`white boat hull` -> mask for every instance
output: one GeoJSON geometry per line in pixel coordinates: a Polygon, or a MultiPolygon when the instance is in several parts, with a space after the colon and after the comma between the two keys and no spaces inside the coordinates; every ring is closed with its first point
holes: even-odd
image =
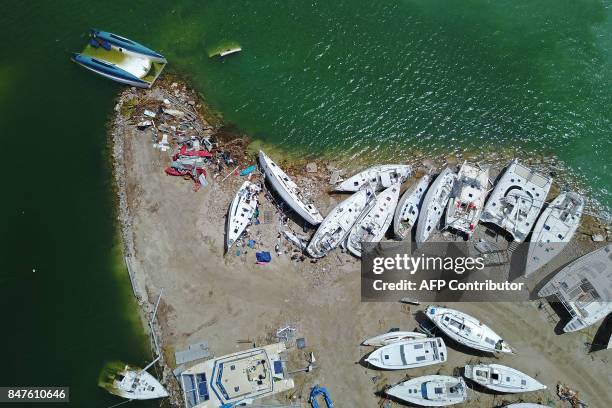
{"type": "Polygon", "coordinates": [[[427,337],[427,335],[423,333],[406,331],[397,331],[395,332],[390,332],[379,335],[368,339],[362,342],[362,345],[367,346],[379,347],[383,346],[397,342],[407,340],[418,339],[422,339],[427,337]]]}
{"type": "Polygon", "coordinates": [[[408,178],[412,173],[412,167],[409,165],[378,165],[367,169],[349,178],[338,185],[334,190],[338,191],[355,192],[368,186],[375,191],[390,187],[392,185],[399,182],[400,184],[408,178]]]}
{"type": "Polygon", "coordinates": [[[392,343],[374,350],[365,361],[371,365],[378,368],[388,370],[398,370],[414,368],[444,363],[447,359],[447,349],[442,338],[422,338],[420,339],[405,340],[392,343]]]}
{"type": "Polygon", "coordinates": [[[421,406],[426,406],[437,407],[448,406],[465,402],[467,398],[467,386],[462,378],[439,375],[427,375],[429,376],[418,377],[401,383],[390,388],[385,391],[386,394],[398,399],[421,406]]]}
{"type": "Polygon", "coordinates": [[[227,216],[226,235],[226,250],[229,250],[243,233],[251,221],[257,209],[258,203],[257,193],[259,192],[259,187],[249,181],[245,181],[235,196],[229,208],[227,216]]]}
{"type": "Polygon", "coordinates": [[[438,225],[441,219],[445,208],[450,196],[453,184],[456,178],[456,174],[449,168],[445,168],[434,181],[426,193],[420,212],[417,224],[415,239],[418,244],[425,242],[433,232],[437,230],[438,225]]]}
{"type": "Polygon", "coordinates": [[[542,390],[548,387],[529,376],[513,368],[498,364],[480,364],[478,365],[466,365],[464,371],[464,376],[486,388],[501,393],[517,393],[530,392],[542,390]]]}
{"type": "Polygon", "coordinates": [[[394,217],[394,233],[397,239],[404,240],[408,238],[411,230],[417,221],[421,207],[422,202],[428,187],[431,179],[429,175],[424,175],[422,178],[405,191],[398,203],[394,217]]]}
{"type": "Polygon", "coordinates": [[[446,214],[445,227],[453,229],[466,234],[469,238],[474,232],[484,206],[489,180],[489,168],[473,165],[465,161],[458,174],[453,191],[447,205],[446,214]]]}

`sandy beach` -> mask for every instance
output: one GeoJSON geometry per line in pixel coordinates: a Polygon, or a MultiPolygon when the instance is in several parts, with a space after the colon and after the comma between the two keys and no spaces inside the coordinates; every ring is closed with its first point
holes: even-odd
{"type": "MultiPolygon", "coordinates": [[[[164,152],[152,147],[152,129],[138,130],[134,124],[143,119],[138,100],[163,101],[166,92],[180,100],[184,94],[196,100],[192,107],[203,113],[205,106],[180,84],[174,87],[163,83],[150,92],[127,90],[120,97],[111,128],[124,251],[129,263],[136,295],[146,317],[163,287],[163,295],[155,326],[163,348],[164,382],[173,392],[172,403],[181,406],[176,381],[170,371],[175,368],[174,351],[201,341],[207,341],[213,354],[217,356],[272,342],[278,328],[289,325],[297,329],[295,337],[305,337],[306,349],[291,349],[288,364],[289,371],[306,368],[309,354],[314,352],[317,367],[313,372],[294,374],[296,386],[291,392],[277,396],[277,402],[291,401],[306,406],[310,388],[317,383],[327,386],[337,407],[377,407],[385,400],[380,391],[404,378],[437,373],[451,375],[468,362],[494,362],[509,365],[530,375],[548,386],[547,391],[517,395],[495,395],[473,390],[465,407],[492,407],[518,401],[537,402],[554,407],[568,407],[556,395],[557,383],[571,386],[593,408],[606,408],[612,405],[612,375],[609,350],[589,354],[586,343],[591,341],[599,325],[580,332],[559,335],[553,330],[560,319],[546,302],[502,303],[464,303],[447,305],[473,315],[493,328],[517,351],[516,355],[495,356],[466,351],[449,340],[449,360],[444,364],[406,371],[379,371],[366,367],[360,362],[373,348],[359,346],[363,340],[396,327],[406,330],[415,330],[420,311],[426,306],[410,306],[397,303],[362,303],[360,297],[360,260],[338,250],[314,264],[308,257],[302,259],[298,250],[280,236],[281,229],[291,228],[295,233],[307,235],[290,220],[286,223],[272,201],[260,195],[260,224],[248,228],[256,248],[231,249],[224,257],[224,231],[227,208],[244,178],[233,174],[231,164],[215,179],[213,170],[207,170],[208,185],[195,192],[191,181],[165,175],[163,169],[169,164],[171,151],[164,152]],[[268,265],[255,264],[256,250],[271,251],[273,258],[268,265]]],[[[313,198],[324,215],[346,195],[328,193],[331,162],[317,162],[317,173],[304,172],[304,163],[285,163],[278,161],[313,198]]],[[[593,231],[605,234],[598,222],[586,220],[574,240],[542,275],[594,248],[591,238],[593,231]]],[[[218,142],[235,150],[239,168],[255,164],[255,157],[239,155],[250,151],[244,140],[230,144],[237,136],[227,135],[218,142]]],[[[214,134],[219,123],[202,119],[202,130],[214,134]]],[[[401,406],[393,401],[388,406],[401,406]]]]}

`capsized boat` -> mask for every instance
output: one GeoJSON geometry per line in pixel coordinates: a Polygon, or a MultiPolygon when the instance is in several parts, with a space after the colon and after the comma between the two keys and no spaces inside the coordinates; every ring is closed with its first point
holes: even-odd
{"type": "Polygon", "coordinates": [[[399,341],[379,348],[375,350],[367,357],[365,361],[374,366],[382,369],[393,370],[406,369],[426,366],[440,363],[444,363],[447,359],[447,351],[443,339],[439,338],[425,338],[399,341]]]}
{"type": "Polygon", "coordinates": [[[475,318],[463,312],[453,309],[435,306],[428,306],[425,312],[428,318],[443,332],[448,336],[459,343],[471,348],[488,352],[513,353],[513,351],[505,341],[490,328],[475,318]]]}
{"type": "Polygon", "coordinates": [[[398,201],[400,189],[400,184],[396,183],[377,195],[370,206],[364,211],[351,230],[347,238],[346,245],[347,248],[354,256],[361,257],[362,243],[367,242],[376,242],[381,241],[392,222],[395,209],[398,201]]]}
{"type": "Polygon", "coordinates": [[[461,403],[467,400],[467,388],[463,378],[440,375],[428,375],[426,376],[414,378],[396,385],[386,390],[385,394],[410,403],[422,406],[430,406],[434,407],[447,406],[461,403]]]}
{"type": "Polygon", "coordinates": [[[393,230],[397,239],[404,240],[408,238],[411,230],[418,218],[423,199],[431,178],[429,175],[425,175],[405,191],[398,203],[394,217],[393,230]]]}
{"type": "Polygon", "coordinates": [[[127,365],[118,368],[115,363],[110,363],[103,371],[99,380],[99,385],[114,395],[131,400],[147,400],[168,397],[168,393],[158,380],[145,370],[127,365]]]}
{"type": "Polygon", "coordinates": [[[251,221],[257,209],[258,203],[258,194],[260,190],[259,186],[249,181],[245,181],[236,194],[228,210],[226,225],[226,252],[230,248],[243,233],[251,221]]]}
{"type": "Polygon", "coordinates": [[[415,237],[417,244],[425,242],[436,229],[441,218],[445,207],[448,202],[457,174],[449,168],[445,168],[435,179],[428,190],[423,200],[417,224],[416,235],[415,237]]]}
{"type": "Polygon", "coordinates": [[[376,336],[372,337],[362,342],[362,345],[367,346],[379,347],[406,340],[419,339],[423,339],[427,337],[427,335],[423,333],[418,332],[404,331],[392,331],[376,336]]]}
{"type": "Polygon", "coordinates": [[[546,389],[547,387],[531,377],[513,368],[498,364],[479,364],[475,365],[466,365],[464,368],[464,376],[469,379],[489,389],[502,393],[518,393],[536,391],[546,389]]]}
{"type": "Polygon", "coordinates": [[[538,296],[545,297],[555,295],[568,312],[572,318],[564,327],[564,332],[573,332],[587,327],[602,319],[612,312],[612,243],[575,260],[560,271],[539,291],[538,296]]]}
{"type": "Polygon", "coordinates": [[[334,189],[338,191],[356,192],[369,184],[374,191],[378,191],[384,188],[387,188],[394,184],[404,182],[412,173],[412,167],[408,165],[391,164],[393,165],[378,165],[367,169],[345,180],[334,189]]]}
{"type": "Polygon", "coordinates": [[[274,395],[292,389],[295,382],[288,376],[281,353],[286,352],[286,346],[283,342],[237,352],[208,360],[197,364],[180,373],[179,382],[182,388],[186,408],[210,408],[233,407],[251,404],[254,400],[274,395]]]}
{"type": "Polygon", "coordinates": [[[129,85],[141,88],[150,88],[161,73],[167,63],[166,59],[160,54],[130,39],[108,32],[92,29],[89,33],[89,40],[82,53],[73,53],[72,60],[87,69],[107,78],[129,85]]]}
{"type": "Polygon", "coordinates": [[[355,223],[371,201],[373,195],[371,191],[367,189],[358,191],[345,200],[338,204],[328,215],[319,226],[316,232],[312,238],[307,248],[308,254],[315,258],[319,258],[325,256],[330,251],[334,249],[344,241],[355,223]]]}
{"type": "Polygon", "coordinates": [[[446,214],[445,227],[451,228],[457,231],[465,233],[468,237],[472,235],[478,223],[485,201],[488,190],[489,180],[489,167],[472,164],[465,161],[460,169],[453,187],[447,207],[446,214]]]}
{"type": "Polygon", "coordinates": [[[319,225],[324,219],[312,202],[306,198],[298,187],[283,170],[279,167],[261,150],[259,153],[259,161],[266,179],[272,187],[291,208],[306,221],[313,226],[319,225]]]}
{"type": "Polygon", "coordinates": [[[510,163],[491,194],[486,204],[480,219],[484,222],[492,223],[509,232],[516,242],[523,242],[532,229],[543,206],[552,184],[552,179],[534,171],[518,162],[518,159],[514,159],[510,163]]]}
{"type": "Polygon", "coordinates": [[[534,228],[530,241],[525,274],[526,276],[536,271],[545,265],[561,252],[574,235],[579,225],[584,207],[584,200],[579,194],[572,192],[562,193],[555,198],[541,214],[534,228]]]}

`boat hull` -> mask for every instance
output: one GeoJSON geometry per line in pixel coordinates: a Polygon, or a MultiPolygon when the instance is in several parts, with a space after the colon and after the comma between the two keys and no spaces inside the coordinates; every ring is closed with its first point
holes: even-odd
{"type": "Polygon", "coordinates": [[[427,188],[429,186],[430,176],[425,174],[422,178],[405,191],[398,203],[394,217],[393,228],[394,234],[397,239],[402,240],[408,239],[412,228],[416,223],[427,188]]]}

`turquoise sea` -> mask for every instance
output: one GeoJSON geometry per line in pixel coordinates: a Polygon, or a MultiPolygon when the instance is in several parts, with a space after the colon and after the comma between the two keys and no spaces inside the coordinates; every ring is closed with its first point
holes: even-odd
{"type": "Polygon", "coordinates": [[[85,1],[29,2],[1,0],[0,130],[5,169],[3,174],[0,297],[4,325],[1,345],[6,357],[0,375],[0,385],[71,385],[73,406],[106,407],[118,401],[96,387],[98,372],[109,359],[144,365],[151,358],[116,242],[114,199],[105,125],[121,86],[87,72],[69,61],[70,53],[82,49],[88,27],[95,27],[126,35],[167,55],[170,71],[187,77],[226,121],[258,139],[299,155],[331,155],[375,161],[423,151],[435,154],[480,150],[492,152],[509,149],[559,157],[592,191],[592,195],[610,209],[612,184],[609,166],[612,149],[612,2],[588,0],[467,0],[461,3],[436,0],[352,1],[193,1],[103,2],[85,1]],[[235,40],[245,51],[222,61],[207,57],[212,48],[235,40]]]}

